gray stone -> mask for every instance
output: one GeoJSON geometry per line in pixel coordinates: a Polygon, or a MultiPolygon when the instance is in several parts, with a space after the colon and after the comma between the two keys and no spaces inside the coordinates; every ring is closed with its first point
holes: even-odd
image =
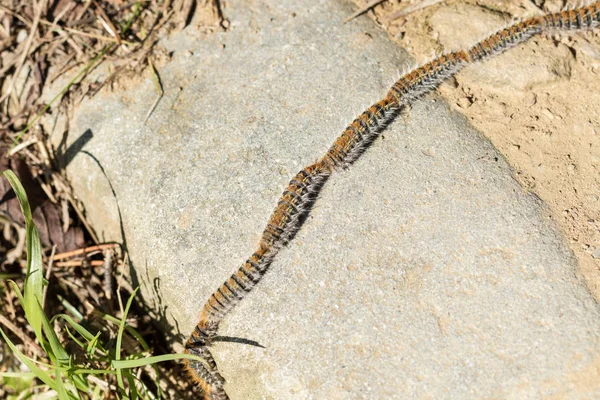
{"type": "MultiPolygon", "coordinates": [[[[574,272],[576,263],[554,226],[543,215],[543,205],[514,182],[510,168],[490,144],[434,94],[416,103],[408,116],[399,118],[349,170],[335,174],[327,183],[310,216],[292,243],[280,253],[263,281],[224,321],[220,334],[258,341],[265,349],[237,343],[218,343],[212,348],[232,399],[483,398],[537,398],[550,395],[576,398],[600,396],[599,380],[587,379],[600,362],[600,310],[574,272]]],[[[150,76],[125,92],[100,95],[80,105],[68,144],[88,132],[88,141],[67,167],[70,178],[101,238],[121,240],[121,228],[145,298],[186,336],[192,330],[204,301],[253,251],[268,218],[290,176],[322,155],[348,122],[382,96],[410,59],[365,17],[342,25],[351,8],[333,1],[229,1],[224,11],[232,26],[227,33],[201,34],[189,29],[162,42],[175,59],[160,70],[166,94],[145,125],[144,118],[156,96],[150,76]]]]}

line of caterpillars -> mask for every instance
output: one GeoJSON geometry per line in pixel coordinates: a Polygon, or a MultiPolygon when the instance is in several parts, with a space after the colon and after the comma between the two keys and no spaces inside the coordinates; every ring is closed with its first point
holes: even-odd
{"type": "Polygon", "coordinates": [[[199,322],[186,343],[186,353],[201,356],[204,362],[186,360],[186,368],[194,383],[202,389],[204,399],[211,400],[229,399],[223,387],[224,381],[208,348],[216,335],[219,324],[228,312],[237,304],[259,283],[280,248],[290,241],[301,226],[322,186],[333,171],[347,167],[358,158],[383,129],[396,117],[401,109],[423,95],[436,89],[441,82],[455,74],[468,64],[483,60],[508,49],[540,33],[559,29],[564,30],[586,29],[598,26],[600,22],[600,1],[589,6],[533,18],[513,25],[494,34],[467,50],[454,52],[441,56],[403,76],[393,85],[384,98],[370,107],[355,119],[335,141],[323,158],[301,170],[290,182],[284,191],[262,235],[258,248],[243,265],[212,294],[202,310],[199,322]]]}

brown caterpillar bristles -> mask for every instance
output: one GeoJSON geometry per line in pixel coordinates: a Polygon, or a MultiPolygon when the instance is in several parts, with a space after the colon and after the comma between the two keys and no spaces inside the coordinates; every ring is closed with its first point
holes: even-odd
{"type": "Polygon", "coordinates": [[[471,62],[477,61],[481,61],[489,57],[502,52],[516,45],[525,41],[534,35],[541,33],[543,27],[542,18],[535,17],[527,20],[502,30],[474,45],[468,52],[468,57],[471,62]]]}
{"type": "Polygon", "coordinates": [[[391,88],[385,97],[357,117],[335,141],[322,159],[300,171],[288,184],[269,220],[260,241],[258,250],[212,294],[204,306],[198,324],[186,344],[186,352],[200,356],[205,362],[186,360],[186,368],[193,382],[200,387],[206,400],[223,400],[228,398],[223,386],[224,381],[208,348],[216,335],[219,324],[228,312],[237,304],[260,282],[280,248],[290,241],[302,224],[325,181],[335,169],[345,168],[357,159],[379,134],[397,115],[400,109],[410,104],[416,99],[438,87],[444,80],[452,76],[467,65],[482,60],[511,48],[537,34],[556,29],[583,29],[597,27],[600,23],[600,1],[591,5],[572,10],[529,19],[501,30],[467,49],[443,55],[419,67],[400,78],[391,88]]]}
{"type": "Polygon", "coordinates": [[[468,54],[464,51],[459,51],[444,55],[419,67],[400,78],[390,89],[387,96],[395,99],[400,107],[409,105],[416,99],[438,87],[444,80],[455,74],[469,62],[468,54]]]}

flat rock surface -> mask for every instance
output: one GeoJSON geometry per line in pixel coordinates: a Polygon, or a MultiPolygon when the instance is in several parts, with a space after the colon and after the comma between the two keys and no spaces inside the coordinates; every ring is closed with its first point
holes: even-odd
{"type": "MultiPolygon", "coordinates": [[[[544,396],[579,398],[600,396],[597,377],[600,364],[600,309],[575,274],[575,259],[545,214],[544,206],[515,181],[509,168],[493,147],[434,94],[416,103],[408,115],[399,118],[350,169],[331,176],[310,216],[292,243],[280,253],[262,283],[226,319],[219,334],[257,340],[265,349],[237,343],[218,343],[213,350],[232,399],[484,398],[538,398],[544,396]]],[[[322,155],[346,124],[382,95],[411,60],[365,17],[342,25],[351,8],[335,1],[231,1],[223,11],[231,24],[227,33],[201,34],[189,29],[162,42],[174,59],[160,71],[166,93],[147,123],[143,121],[157,94],[150,77],[121,92],[100,95],[80,105],[67,142],[84,144],[67,168],[72,182],[101,238],[125,241],[144,295],[183,335],[191,332],[204,301],[253,251],[283,188],[293,174],[322,155]]]]}

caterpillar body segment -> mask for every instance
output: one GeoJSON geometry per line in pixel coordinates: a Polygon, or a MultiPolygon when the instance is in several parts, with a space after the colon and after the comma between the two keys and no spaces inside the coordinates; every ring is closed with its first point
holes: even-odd
{"type": "Polygon", "coordinates": [[[302,223],[302,219],[310,209],[320,189],[331,172],[330,166],[322,161],[318,161],[300,171],[290,182],[284,191],[275,209],[272,214],[264,231],[261,241],[262,245],[275,251],[288,243],[297,231],[302,223]]]}
{"type": "Polygon", "coordinates": [[[359,157],[369,145],[397,114],[399,110],[398,103],[393,97],[388,96],[371,106],[354,120],[336,140],[327,152],[322,161],[332,168],[346,168],[359,157]]]}
{"type": "Polygon", "coordinates": [[[594,28],[600,26],[600,0],[588,6],[529,19],[499,31],[466,50],[445,54],[401,77],[390,89],[384,98],[367,109],[350,124],[335,141],[322,159],[300,171],[288,184],[278,202],[261,237],[258,250],[209,297],[202,310],[199,322],[186,343],[186,353],[200,356],[205,361],[185,360],[185,366],[192,380],[202,391],[204,400],[224,400],[229,398],[223,387],[225,383],[209,350],[221,321],[260,281],[269,268],[279,249],[290,241],[303,223],[323,185],[334,170],[347,167],[358,158],[379,134],[398,114],[401,109],[411,104],[420,97],[436,89],[442,82],[455,74],[470,63],[477,62],[504,51],[538,34],[558,29],[569,30],[594,28]]]}
{"type": "Polygon", "coordinates": [[[591,28],[597,27],[600,23],[600,3],[597,2],[591,5],[577,9],[564,11],[540,17],[535,17],[513,25],[498,32],[483,40],[472,47],[468,52],[470,62],[480,61],[494,55],[505,51],[521,43],[538,34],[551,31],[555,29],[572,30],[591,28]]]}
{"type": "Polygon", "coordinates": [[[600,23],[600,2],[596,2],[588,6],[576,9],[564,11],[559,13],[551,14],[542,17],[542,22],[543,28],[547,30],[554,29],[570,30],[592,28],[597,27],[600,23]]]}
{"type": "Polygon", "coordinates": [[[208,348],[217,332],[220,320],[256,286],[267,271],[277,251],[290,240],[302,224],[302,218],[309,212],[318,192],[331,172],[331,167],[326,163],[319,161],[300,171],[289,183],[279,201],[264,231],[257,251],[210,296],[201,313],[200,320],[186,343],[186,353],[201,356],[206,363],[186,359],[186,370],[201,389],[206,400],[222,400],[228,398],[223,388],[224,380],[218,372],[217,366],[208,348]]]}
{"type": "Polygon", "coordinates": [[[230,276],[209,298],[202,311],[200,321],[188,341],[189,348],[210,345],[210,338],[216,334],[219,323],[226,314],[253,289],[267,271],[278,249],[290,240],[297,231],[302,221],[302,217],[309,211],[318,191],[330,173],[330,168],[324,162],[317,162],[299,172],[288,184],[264,231],[258,248],[237,271],[230,276]]]}
{"type": "Polygon", "coordinates": [[[415,100],[423,95],[436,89],[443,81],[457,73],[460,70],[469,62],[469,56],[464,50],[443,55],[412,71],[400,78],[390,89],[387,96],[395,99],[399,107],[410,105],[415,100]]]}
{"type": "Polygon", "coordinates": [[[229,399],[223,387],[225,382],[224,378],[220,374],[215,361],[208,347],[211,345],[218,328],[218,322],[207,322],[208,318],[204,317],[205,309],[203,311],[201,319],[188,339],[185,346],[185,353],[200,357],[204,361],[192,360],[188,359],[184,360],[184,367],[193,382],[201,389],[204,400],[227,400],[229,399]]]}
{"type": "Polygon", "coordinates": [[[185,359],[185,369],[191,379],[202,391],[203,400],[230,400],[224,389],[225,379],[219,374],[216,363],[210,351],[205,347],[186,347],[186,353],[201,357],[204,361],[185,359]]]}
{"type": "Polygon", "coordinates": [[[274,256],[272,249],[261,242],[259,247],[238,270],[227,279],[209,298],[202,311],[200,320],[190,339],[197,333],[197,337],[202,337],[202,333],[206,333],[207,339],[215,335],[218,328],[218,324],[227,313],[245,297],[260,280],[269,268],[274,256]]]}
{"type": "Polygon", "coordinates": [[[513,25],[494,34],[473,46],[468,52],[470,62],[480,61],[511,48],[527,40],[533,36],[542,32],[543,27],[542,18],[535,17],[513,25]]]}

